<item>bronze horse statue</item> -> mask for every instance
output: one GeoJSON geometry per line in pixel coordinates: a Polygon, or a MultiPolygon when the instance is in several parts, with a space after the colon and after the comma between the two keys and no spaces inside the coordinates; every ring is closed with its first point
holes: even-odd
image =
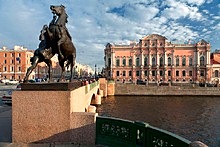
{"type": "Polygon", "coordinates": [[[53,19],[49,25],[49,29],[47,26],[44,26],[43,30],[45,34],[45,42],[42,48],[39,44],[39,49],[36,50],[33,58],[32,59],[32,66],[28,68],[24,81],[27,81],[28,77],[32,71],[36,68],[37,64],[44,61],[48,66],[49,68],[48,72],[49,74],[49,81],[51,81],[51,60],[50,60],[57,52],[58,56],[59,64],[61,66],[62,70],[60,78],[58,82],[63,80],[64,76],[65,68],[65,61],[67,61],[67,66],[71,66],[70,67],[71,74],[69,80],[71,83],[73,72],[73,68],[75,64],[76,54],[76,50],[71,40],[71,37],[67,29],[65,24],[67,23],[67,17],[68,17],[65,11],[65,7],[62,5],[58,6],[50,6],[50,8],[53,14],[54,14],[53,19]]]}

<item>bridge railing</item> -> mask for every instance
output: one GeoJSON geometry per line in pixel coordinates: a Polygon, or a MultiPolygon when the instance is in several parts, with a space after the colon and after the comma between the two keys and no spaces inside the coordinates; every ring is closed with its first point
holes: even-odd
{"type": "Polygon", "coordinates": [[[164,130],[151,126],[148,123],[130,121],[116,118],[98,116],[97,118],[96,116],[96,144],[114,146],[121,146],[134,147],[134,146],[147,147],[189,147],[190,141],[187,140],[179,136],[164,130]]]}
{"type": "Polygon", "coordinates": [[[86,84],[85,87],[85,94],[86,94],[91,90],[98,85],[99,85],[99,81],[96,81],[89,84],[86,84]]]}

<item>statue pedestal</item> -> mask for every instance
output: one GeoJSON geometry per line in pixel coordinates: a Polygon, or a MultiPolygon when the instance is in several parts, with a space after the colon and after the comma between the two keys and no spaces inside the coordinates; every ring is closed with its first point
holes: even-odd
{"type": "Polygon", "coordinates": [[[26,143],[41,142],[45,143],[50,142],[69,142],[81,144],[95,144],[95,119],[98,113],[90,113],[85,111],[90,104],[91,99],[88,98],[90,93],[85,94],[85,86],[77,88],[77,84],[67,83],[47,83],[43,84],[21,84],[21,91],[14,91],[12,95],[12,143],[26,143]]]}

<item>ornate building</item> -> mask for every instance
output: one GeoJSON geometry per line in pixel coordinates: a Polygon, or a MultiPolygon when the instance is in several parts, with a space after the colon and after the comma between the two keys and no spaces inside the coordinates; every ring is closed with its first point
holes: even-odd
{"type": "Polygon", "coordinates": [[[108,78],[114,79],[118,81],[122,81],[122,80],[134,82],[138,79],[145,81],[148,81],[148,83],[165,82],[180,83],[198,83],[201,81],[210,82],[211,80],[212,72],[210,62],[210,44],[204,40],[202,40],[194,44],[175,44],[168,41],[166,37],[156,34],[152,34],[142,38],[138,43],[132,43],[129,45],[118,45],[107,43],[105,50],[105,76],[108,78]]]}

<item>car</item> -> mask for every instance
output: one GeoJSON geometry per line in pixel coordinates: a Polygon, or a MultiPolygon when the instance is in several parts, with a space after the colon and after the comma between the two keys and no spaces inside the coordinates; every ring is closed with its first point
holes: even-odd
{"type": "Polygon", "coordinates": [[[138,79],[137,81],[137,85],[146,85],[146,81],[145,81],[138,79]]]}
{"type": "Polygon", "coordinates": [[[1,83],[6,83],[10,81],[9,79],[3,79],[2,78],[1,83]]]}
{"type": "Polygon", "coordinates": [[[158,84],[160,85],[158,86],[169,86],[169,83],[162,82],[158,84]]]}
{"type": "Polygon", "coordinates": [[[8,80],[10,81],[4,83],[7,85],[15,85],[19,83],[19,81],[15,80],[8,80]]]}
{"type": "Polygon", "coordinates": [[[12,91],[14,90],[8,90],[6,95],[5,93],[2,97],[2,103],[6,104],[7,105],[11,105],[12,103],[12,91]]]}
{"type": "Polygon", "coordinates": [[[11,89],[7,91],[7,93],[2,96],[2,102],[7,105],[12,105],[12,92],[16,90],[21,90],[21,84],[18,84],[16,88],[17,89],[11,89]]]}

